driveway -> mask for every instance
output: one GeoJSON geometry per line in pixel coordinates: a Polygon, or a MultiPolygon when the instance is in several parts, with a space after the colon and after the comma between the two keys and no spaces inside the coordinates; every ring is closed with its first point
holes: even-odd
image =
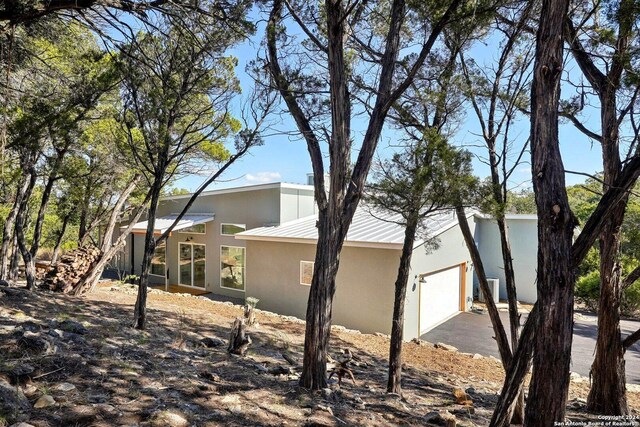
{"type": "MultiPolygon", "coordinates": [[[[488,314],[480,314],[473,312],[463,312],[421,336],[421,339],[434,343],[441,342],[455,346],[462,352],[471,353],[478,353],[485,356],[491,355],[499,358],[499,354],[488,314]]],[[[571,370],[587,377],[594,357],[595,342],[597,333],[597,317],[591,314],[576,311],[574,326],[574,331],[572,349],[572,361],[571,370]]],[[[625,356],[626,364],[627,383],[640,384],[640,342],[638,342],[627,351],[625,356]]],[[[621,323],[621,329],[624,337],[640,328],[640,322],[624,320],[621,323]]],[[[508,316],[507,312],[501,312],[501,317],[504,325],[508,327],[508,316]]],[[[524,323],[525,315],[522,320],[524,323]]]]}

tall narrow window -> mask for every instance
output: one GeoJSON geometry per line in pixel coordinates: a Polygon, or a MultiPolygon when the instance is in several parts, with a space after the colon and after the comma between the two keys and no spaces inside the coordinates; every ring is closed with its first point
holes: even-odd
{"type": "Polygon", "coordinates": [[[312,281],[314,268],[314,262],[306,261],[300,261],[300,284],[305,285],[309,285],[310,287],[312,281]]]}
{"type": "Polygon", "coordinates": [[[245,290],[245,248],[243,247],[221,246],[221,282],[220,286],[223,288],[233,289],[243,291],[245,290]]]}
{"type": "Polygon", "coordinates": [[[151,261],[151,269],[150,274],[165,277],[166,253],[166,245],[165,240],[158,245],[156,246],[154,254],[151,261]]]}

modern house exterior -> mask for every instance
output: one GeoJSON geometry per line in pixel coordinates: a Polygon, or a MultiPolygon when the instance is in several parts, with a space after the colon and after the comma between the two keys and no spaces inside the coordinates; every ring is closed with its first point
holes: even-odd
{"type": "MultiPolygon", "coordinates": [[[[156,251],[152,268],[152,283],[178,285],[235,298],[257,297],[260,301],[259,308],[304,319],[313,269],[317,236],[317,216],[312,185],[274,183],[210,191],[202,194],[162,247],[156,251]]],[[[356,212],[342,251],[333,308],[333,323],[365,332],[390,333],[394,296],[394,286],[404,235],[404,228],[398,224],[398,218],[362,205],[356,212]]],[[[429,218],[425,239],[415,241],[405,308],[404,338],[408,340],[417,337],[461,311],[469,310],[478,292],[473,267],[454,212],[447,211],[429,218]]],[[[537,249],[537,224],[535,216],[513,215],[506,218],[510,231],[519,300],[529,302],[535,301],[535,264],[537,249]]],[[[501,298],[506,298],[499,234],[494,220],[470,211],[468,219],[488,275],[499,280],[501,298]]],[[[146,225],[144,221],[137,224],[119,261],[120,268],[139,274],[146,225]]],[[[190,196],[169,196],[161,201],[155,232],[160,234],[170,225],[190,196]]]]}

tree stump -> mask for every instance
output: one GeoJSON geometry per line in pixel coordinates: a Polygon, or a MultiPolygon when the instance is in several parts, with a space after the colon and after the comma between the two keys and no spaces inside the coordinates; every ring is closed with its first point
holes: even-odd
{"type": "Polygon", "coordinates": [[[237,317],[232,324],[229,341],[228,352],[232,354],[243,355],[251,344],[252,342],[250,336],[246,335],[246,328],[245,319],[237,317]]]}

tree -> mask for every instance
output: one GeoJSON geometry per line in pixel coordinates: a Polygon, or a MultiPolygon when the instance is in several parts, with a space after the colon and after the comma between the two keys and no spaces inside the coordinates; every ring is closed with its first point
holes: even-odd
{"type": "MultiPolygon", "coordinates": [[[[326,386],[326,368],[331,320],[331,309],[341,249],[357,206],[362,196],[367,175],[389,110],[411,84],[445,28],[454,17],[472,13],[461,0],[442,3],[407,4],[402,0],[385,3],[325,1],[321,11],[312,5],[274,0],[271,4],[266,32],[268,67],[271,73],[273,85],[279,92],[309,150],[314,176],[315,197],[318,208],[318,238],[312,282],[307,308],[303,367],[300,383],[304,388],[319,389],[326,386]],[[351,128],[352,116],[357,113],[352,101],[361,100],[368,119],[355,164],[351,163],[354,135],[351,128]],[[304,43],[292,45],[283,20],[285,6],[292,21],[298,25],[305,37],[304,43]],[[409,21],[418,25],[411,33],[413,37],[424,34],[414,51],[399,59],[401,49],[413,38],[407,35],[409,21]],[[321,145],[322,137],[328,145],[329,187],[325,187],[325,167],[321,145]],[[323,126],[323,120],[330,121],[331,127],[323,126]]],[[[484,11],[485,6],[473,6],[473,13],[484,11]]]]}
{"type": "MultiPolygon", "coordinates": [[[[625,158],[621,158],[620,143],[624,128],[628,126],[629,118],[633,121],[633,113],[640,89],[637,72],[633,65],[638,59],[638,47],[636,29],[640,15],[635,1],[625,0],[614,4],[581,5],[565,21],[565,38],[576,62],[598,99],[600,110],[600,133],[592,131],[576,117],[585,104],[585,92],[564,104],[563,111],[565,116],[590,138],[602,144],[603,172],[602,184],[605,188],[611,185],[621,173],[625,162],[632,156],[637,154],[637,128],[630,126],[634,132],[625,158]]],[[[609,415],[624,415],[629,413],[626,397],[625,364],[624,357],[625,349],[620,330],[620,308],[625,282],[621,274],[620,253],[622,237],[621,232],[628,200],[628,196],[618,204],[615,212],[609,219],[599,238],[600,270],[600,298],[598,313],[598,333],[595,358],[591,370],[592,385],[587,401],[587,408],[592,411],[609,415]]]]}
{"type": "MultiPolygon", "coordinates": [[[[509,312],[511,351],[504,337],[503,327],[496,308],[491,302],[487,304],[499,348],[502,361],[505,371],[518,344],[520,325],[520,316],[518,312],[517,291],[508,228],[505,216],[508,211],[510,200],[509,182],[513,173],[521,165],[529,141],[516,141],[510,132],[520,110],[527,108],[526,92],[529,86],[530,68],[533,57],[529,34],[524,31],[535,3],[526,1],[521,7],[509,5],[498,12],[509,17],[510,25],[497,19],[494,32],[489,33],[494,37],[496,33],[502,37],[495,42],[498,46],[498,58],[493,68],[485,67],[467,59],[463,51],[459,55],[467,85],[466,94],[482,131],[481,135],[487,154],[483,160],[490,168],[489,199],[479,202],[489,214],[495,218],[499,232],[509,312]]],[[[486,278],[475,240],[471,234],[464,233],[466,243],[476,267],[476,274],[483,294],[488,288],[486,278]]],[[[519,396],[518,403],[512,423],[521,424],[524,418],[524,391],[519,396]]],[[[464,211],[458,210],[459,221],[466,222],[464,211]]],[[[486,302],[492,298],[489,294],[485,294],[486,302]]]]}
{"type": "Polygon", "coordinates": [[[375,181],[368,186],[368,194],[366,198],[375,207],[396,214],[396,222],[406,228],[395,285],[395,295],[389,358],[389,368],[387,392],[401,394],[402,358],[402,351],[404,320],[404,309],[412,255],[416,238],[423,235],[425,242],[429,237],[426,232],[425,223],[434,213],[453,207],[452,194],[459,193],[461,188],[468,188],[473,185],[470,154],[450,146],[444,138],[434,128],[426,128],[423,138],[410,142],[401,153],[396,154],[390,159],[379,164],[375,170],[375,181]]]}
{"type": "MultiPolygon", "coordinates": [[[[223,143],[241,130],[241,123],[229,114],[229,103],[239,91],[239,85],[234,73],[235,59],[224,55],[228,48],[242,39],[250,29],[241,18],[230,27],[205,15],[176,8],[175,15],[181,17],[182,25],[174,25],[174,21],[159,17],[157,34],[141,33],[124,50],[120,64],[123,81],[124,105],[124,122],[127,132],[127,140],[123,149],[143,174],[149,189],[148,198],[149,204],[143,257],[134,317],[134,327],[144,330],[146,322],[146,300],[149,270],[157,241],[154,232],[157,207],[163,187],[175,176],[196,163],[234,161],[238,156],[231,156],[223,143]]],[[[243,153],[249,148],[242,145],[243,153]]]]}
{"type": "Polygon", "coordinates": [[[20,162],[22,173],[12,210],[4,226],[2,248],[0,252],[0,272],[5,278],[7,273],[8,246],[13,236],[14,226],[18,246],[24,259],[28,289],[35,285],[35,269],[33,260],[38,248],[45,211],[59,170],[75,139],[75,134],[87,118],[87,114],[96,106],[103,94],[113,87],[114,75],[109,58],[100,50],[89,32],[76,24],[60,28],[61,33],[52,39],[42,37],[30,38],[26,33],[24,45],[33,55],[23,62],[23,67],[14,86],[5,88],[21,94],[7,108],[9,117],[7,125],[8,149],[16,152],[20,162]],[[27,207],[42,166],[47,166],[40,160],[49,153],[49,169],[35,223],[31,248],[27,247],[26,233],[27,207]]]}

